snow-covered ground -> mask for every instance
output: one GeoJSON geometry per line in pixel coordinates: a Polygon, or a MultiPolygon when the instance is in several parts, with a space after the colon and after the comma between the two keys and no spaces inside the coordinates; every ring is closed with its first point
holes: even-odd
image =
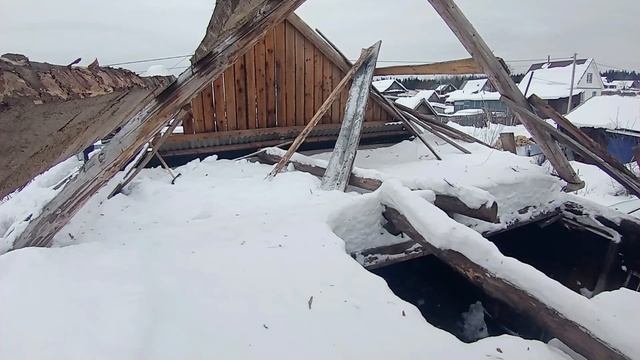
{"type": "MultiPolygon", "coordinates": [[[[390,359],[442,358],[455,359],[567,359],[565,354],[548,345],[511,336],[489,337],[468,345],[428,323],[414,306],[396,297],[382,279],[370,273],[349,256],[346,242],[336,235],[339,222],[353,209],[363,209],[363,200],[376,196],[320,190],[318,178],[290,170],[269,181],[264,178],[272,167],[243,161],[218,160],[211,157],[175,169],[182,174],[174,186],[163,169],[146,169],[119,195],[107,201],[106,197],[122,174],[108,184],[56,235],[53,249],[27,248],[0,255],[0,359],[194,359],[213,358],[236,359],[390,359]]],[[[473,153],[466,156],[442,141],[429,137],[444,161],[436,161],[418,141],[406,141],[389,147],[358,151],[356,165],[361,173],[424,188],[479,189],[465,194],[468,199],[497,198],[503,213],[534,203],[542,203],[559,195],[562,183],[528,158],[464,143],[473,153]]],[[[79,165],[71,159],[48,172],[0,205],[3,245],[5,250],[30,213],[36,215],[43,203],[56,193],[51,188],[79,165]]],[[[602,319],[618,316],[609,306],[626,307],[638,302],[638,294],[614,292],[596,297],[602,319]]],[[[314,155],[315,160],[327,160],[328,153],[314,155]]],[[[533,278],[541,276],[535,269],[528,268],[533,278]]],[[[579,309],[591,307],[585,299],[579,309]]]]}

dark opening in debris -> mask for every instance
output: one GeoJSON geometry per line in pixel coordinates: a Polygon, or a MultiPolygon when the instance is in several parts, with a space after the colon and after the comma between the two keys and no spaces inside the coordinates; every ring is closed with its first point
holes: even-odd
{"type": "Polygon", "coordinates": [[[467,342],[472,342],[488,336],[494,336],[509,334],[517,335],[525,338],[545,340],[545,336],[539,328],[522,316],[515,313],[502,303],[487,296],[482,290],[470,283],[464,277],[434,256],[427,256],[376,269],[371,271],[386,280],[389,286],[396,295],[418,307],[424,317],[429,323],[454,335],[461,340],[467,342]]]}

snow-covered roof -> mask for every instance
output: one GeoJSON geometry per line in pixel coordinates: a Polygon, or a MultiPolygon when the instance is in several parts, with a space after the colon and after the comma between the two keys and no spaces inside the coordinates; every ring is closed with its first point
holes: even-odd
{"type": "Polygon", "coordinates": [[[402,91],[407,91],[407,90],[401,83],[394,79],[387,79],[383,80],[373,81],[372,84],[379,92],[384,92],[390,89],[394,83],[395,83],[402,88],[402,91]]]}
{"type": "Polygon", "coordinates": [[[450,84],[440,84],[442,85],[437,86],[435,90],[438,91],[444,90],[449,86],[453,87],[455,90],[455,86],[454,86],[450,84]]]}
{"type": "Polygon", "coordinates": [[[468,100],[481,101],[489,101],[500,100],[501,96],[499,92],[484,92],[484,91],[472,93],[467,93],[462,90],[457,90],[451,93],[450,93],[447,99],[447,102],[451,102],[468,100]]]}
{"type": "Polygon", "coordinates": [[[616,89],[619,90],[623,90],[632,88],[633,86],[634,81],[632,80],[614,80],[609,83],[615,85],[616,89]]]}
{"type": "MultiPolygon", "coordinates": [[[[573,61],[560,61],[557,62],[534,64],[527,73],[518,86],[521,91],[527,96],[534,94],[543,99],[555,99],[564,98],[569,96],[573,65],[573,61]]],[[[576,69],[574,81],[574,89],[573,96],[584,91],[576,88],[579,82],[591,64],[594,59],[583,59],[576,62],[576,69]]]]}
{"type": "Polygon", "coordinates": [[[421,102],[426,102],[423,98],[415,96],[411,97],[401,97],[395,100],[395,102],[404,106],[408,107],[412,109],[416,109],[421,102]]]}
{"type": "Polygon", "coordinates": [[[568,114],[567,117],[571,122],[580,127],[591,127],[596,128],[628,130],[640,132],[640,98],[636,97],[616,96],[597,96],[591,98],[568,114]]]}
{"type": "Polygon", "coordinates": [[[169,76],[174,75],[163,65],[152,65],[142,74],[141,75],[142,77],[161,76],[169,76]]]}
{"type": "Polygon", "coordinates": [[[481,109],[464,109],[454,113],[453,116],[469,116],[482,114],[485,112],[481,109]]]}
{"type": "Polygon", "coordinates": [[[477,92],[483,89],[487,82],[489,80],[485,78],[486,79],[481,79],[467,80],[463,85],[461,90],[465,92],[466,93],[472,93],[477,92]]]}

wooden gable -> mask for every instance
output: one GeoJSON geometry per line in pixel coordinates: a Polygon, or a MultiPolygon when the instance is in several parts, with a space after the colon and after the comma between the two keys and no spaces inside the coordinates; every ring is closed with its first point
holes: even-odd
{"type": "MultiPolygon", "coordinates": [[[[293,14],[257,41],[255,45],[206,88],[191,100],[193,118],[183,124],[185,134],[221,132],[227,131],[290,127],[306,125],[345,74],[344,65],[339,67],[339,55],[322,39],[298,17],[293,14]]],[[[348,87],[321,121],[322,124],[341,124],[348,92],[348,87]]],[[[365,118],[369,122],[380,122],[391,121],[392,117],[379,105],[370,99],[365,118]]]]}

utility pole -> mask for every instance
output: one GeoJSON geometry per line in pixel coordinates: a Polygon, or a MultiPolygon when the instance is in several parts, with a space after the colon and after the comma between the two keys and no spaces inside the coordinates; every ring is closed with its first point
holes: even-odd
{"type": "Polygon", "coordinates": [[[577,53],[574,53],[573,58],[573,62],[571,79],[569,96],[568,101],[567,110],[567,114],[571,111],[572,103],[573,92],[575,76],[577,53]]]}

